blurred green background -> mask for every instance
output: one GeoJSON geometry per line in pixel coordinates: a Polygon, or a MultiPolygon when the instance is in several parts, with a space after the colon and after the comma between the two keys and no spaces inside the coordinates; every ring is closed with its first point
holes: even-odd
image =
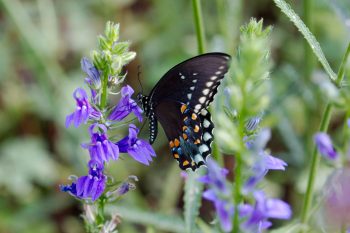
{"type": "MultiPolygon", "coordinates": [[[[77,86],[82,87],[84,75],[80,68],[80,59],[96,47],[96,36],[103,33],[105,22],[110,20],[121,24],[121,40],[132,41],[132,50],[137,52],[137,58],[127,66],[128,75],[127,81],[136,91],[140,90],[137,78],[138,66],[141,65],[143,87],[147,93],[167,70],[181,61],[197,54],[197,49],[191,1],[185,0],[0,0],[0,203],[0,233],[25,232],[84,232],[82,220],[79,216],[81,209],[80,203],[65,193],[59,191],[58,184],[68,183],[67,177],[72,174],[81,175],[86,174],[87,151],[81,149],[80,144],[89,140],[86,127],[65,129],[65,116],[75,108],[72,93],[77,86]]],[[[235,56],[239,33],[239,26],[248,22],[250,17],[264,18],[264,24],[274,26],[271,42],[274,65],[271,75],[273,101],[266,117],[267,125],[273,126],[273,137],[269,145],[273,154],[279,156],[288,162],[289,166],[284,175],[271,173],[267,178],[276,188],[285,200],[291,203],[296,214],[300,208],[300,201],[307,177],[306,169],[309,161],[312,135],[317,129],[325,101],[331,93],[329,86],[323,84],[327,77],[311,53],[306,52],[304,40],[297,30],[271,1],[265,0],[202,0],[202,4],[208,51],[222,51],[235,56]]],[[[152,212],[180,215],[182,207],[182,187],[183,183],[177,163],[171,157],[162,129],[156,143],[157,159],[148,167],[141,165],[127,156],[108,167],[111,175],[122,181],[132,174],[139,177],[136,190],[131,192],[119,203],[123,222],[118,228],[120,232],[160,232],[159,228],[151,228],[151,222],[145,225],[143,215],[152,212]]],[[[337,70],[350,37],[350,2],[346,0],[318,0],[313,2],[311,8],[305,8],[305,1],[292,1],[292,6],[311,27],[333,69],[337,70]]],[[[339,111],[332,119],[331,126],[332,135],[341,130],[344,113],[339,111]]],[[[200,214],[207,222],[213,218],[211,205],[204,201],[200,214]]],[[[318,189],[322,185],[330,170],[327,166],[323,166],[324,171],[318,181],[318,189]]],[[[142,137],[147,138],[148,131],[144,127],[142,137]]],[[[233,159],[227,158],[226,163],[231,164],[233,159]]],[[[120,134],[126,133],[126,127],[120,134]]]]}

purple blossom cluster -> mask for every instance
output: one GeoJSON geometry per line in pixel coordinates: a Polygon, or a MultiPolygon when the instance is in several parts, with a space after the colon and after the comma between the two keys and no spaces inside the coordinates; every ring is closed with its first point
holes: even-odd
{"type": "MultiPolygon", "coordinates": [[[[254,163],[251,167],[250,176],[247,178],[242,191],[242,195],[248,197],[244,199],[253,200],[251,203],[237,203],[240,218],[242,223],[240,227],[242,232],[261,232],[271,226],[270,218],[281,219],[290,219],[292,214],[290,206],[285,202],[281,200],[267,197],[263,191],[259,189],[257,184],[262,180],[269,170],[284,170],[287,165],[284,161],[266,153],[265,147],[270,137],[270,130],[264,129],[259,132],[253,140],[246,141],[247,148],[254,159],[254,163]]],[[[234,213],[230,183],[226,180],[227,170],[219,166],[215,161],[210,159],[207,163],[208,167],[208,171],[206,175],[200,178],[200,181],[208,185],[208,190],[203,193],[204,198],[213,202],[223,231],[228,232],[232,231],[232,220],[234,213]]]]}
{"type": "Polygon", "coordinates": [[[243,194],[247,196],[253,197],[254,204],[246,203],[239,205],[239,215],[244,221],[242,228],[248,232],[261,232],[271,226],[270,218],[281,219],[290,219],[292,214],[290,206],[285,202],[281,200],[273,198],[268,198],[263,191],[259,189],[258,184],[270,170],[284,170],[287,165],[284,161],[267,153],[265,148],[271,136],[270,130],[265,128],[260,131],[249,143],[246,143],[250,152],[254,159],[254,163],[251,167],[250,175],[246,181],[243,188],[243,194]]]}
{"type": "Polygon", "coordinates": [[[117,141],[112,140],[109,136],[109,129],[122,121],[132,112],[141,123],[142,119],[142,110],[131,97],[134,91],[131,87],[127,85],[122,87],[120,92],[121,97],[118,103],[114,106],[109,107],[110,111],[105,111],[105,109],[100,109],[101,81],[101,73],[87,58],[83,58],[81,63],[82,69],[87,75],[85,81],[89,86],[91,94],[90,99],[84,89],[78,88],[74,91],[73,96],[76,102],[76,107],[73,113],[69,114],[66,119],[66,127],[73,125],[77,127],[83,124],[89,124],[89,133],[91,139],[89,143],[82,144],[82,148],[89,150],[90,158],[88,164],[89,171],[87,175],[77,178],[69,185],[61,185],[61,190],[70,194],[80,199],[90,199],[94,201],[100,197],[104,192],[106,187],[107,177],[104,173],[105,165],[112,160],[118,160],[120,153],[127,153],[134,159],[142,164],[149,165],[149,163],[156,154],[150,144],[146,140],[138,139],[138,128],[133,124],[129,124],[129,134],[125,137],[117,141]]]}
{"type": "Polygon", "coordinates": [[[208,171],[207,174],[199,178],[199,181],[208,185],[210,187],[203,194],[204,198],[214,203],[215,209],[220,221],[221,228],[226,232],[230,232],[232,229],[232,219],[234,211],[234,207],[231,201],[231,190],[227,181],[226,180],[226,175],[228,174],[228,170],[220,167],[214,160],[209,158],[207,162],[208,171]]]}

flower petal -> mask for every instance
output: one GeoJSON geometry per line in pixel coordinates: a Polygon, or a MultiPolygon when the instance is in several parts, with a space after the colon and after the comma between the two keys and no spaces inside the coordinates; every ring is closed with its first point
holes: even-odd
{"type": "Polygon", "coordinates": [[[324,157],[329,159],[333,160],[337,158],[337,153],[334,148],[332,143],[331,139],[328,134],[321,132],[320,132],[316,134],[315,133],[314,140],[319,151],[324,157]]]}

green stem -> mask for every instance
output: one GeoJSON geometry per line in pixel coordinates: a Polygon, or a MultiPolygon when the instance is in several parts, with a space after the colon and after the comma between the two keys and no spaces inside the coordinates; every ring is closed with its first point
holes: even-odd
{"type": "MultiPolygon", "coordinates": [[[[345,120],[342,131],[343,139],[341,143],[343,149],[344,147],[345,151],[349,151],[350,149],[350,145],[347,146],[347,145],[350,140],[350,134],[347,122],[348,119],[350,119],[350,109],[347,109],[345,116],[345,120]]],[[[347,153],[343,153],[342,162],[343,166],[347,166],[349,163],[349,159],[347,153]]]]}
{"type": "MultiPolygon", "coordinates": [[[[301,215],[301,222],[302,224],[306,224],[308,220],[308,214],[312,200],[314,188],[314,183],[317,171],[320,158],[316,145],[314,145],[313,152],[311,160],[310,170],[309,174],[308,183],[301,215]]],[[[328,103],[322,116],[320,128],[321,133],[322,132],[326,132],[328,129],[329,124],[333,105],[331,104],[333,103],[328,103]]],[[[341,83],[344,76],[344,68],[350,53],[350,43],[349,43],[345,54],[342,60],[337,77],[335,82],[338,87],[339,87],[341,83]]]]}
{"type": "Polygon", "coordinates": [[[105,222],[104,213],[105,205],[106,201],[105,197],[102,197],[98,199],[97,206],[98,210],[97,208],[96,224],[97,225],[101,225],[105,222]]]}
{"type": "Polygon", "coordinates": [[[205,36],[203,22],[202,13],[201,9],[200,0],[192,0],[193,8],[194,19],[195,23],[197,39],[198,46],[198,50],[199,54],[201,54],[205,52],[205,36]]]}
{"type": "Polygon", "coordinates": [[[103,74],[101,81],[102,81],[102,85],[101,100],[100,107],[102,111],[105,107],[107,103],[107,96],[108,80],[108,73],[110,72],[104,71],[103,74]]]}
{"type": "MultiPolygon", "coordinates": [[[[313,67],[313,60],[312,51],[307,41],[305,39],[304,41],[304,65],[305,63],[304,70],[304,79],[307,83],[310,78],[313,67]]],[[[312,5],[312,0],[305,0],[303,1],[304,21],[306,26],[312,31],[312,24],[311,20],[312,16],[311,17],[312,9],[311,11],[312,5]]]]}
{"type": "Polygon", "coordinates": [[[339,70],[336,81],[336,85],[339,87],[340,86],[344,76],[345,68],[346,63],[350,53],[350,43],[349,41],[348,46],[346,52],[343,57],[339,70]]]}
{"type": "Polygon", "coordinates": [[[241,198],[242,172],[242,163],[241,156],[238,152],[235,156],[236,159],[235,160],[236,165],[235,168],[235,173],[234,180],[235,178],[235,183],[233,187],[234,198],[235,208],[233,220],[233,233],[238,233],[240,232],[239,223],[239,208],[238,210],[239,205],[241,202],[241,198]]]}
{"type": "MultiPolygon", "coordinates": [[[[311,203],[313,194],[314,183],[318,166],[320,158],[320,156],[318,156],[318,151],[316,145],[315,145],[313,149],[313,151],[311,161],[310,169],[306,193],[305,196],[303,207],[301,214],[301,222],[305,225],[308,219],[308,212],[310,208],[311,203]]],[[[332,108],[332,104],[328,103],[322,116],[320,131],[323,132],[327,131],[329,124],[332,108]]]]}

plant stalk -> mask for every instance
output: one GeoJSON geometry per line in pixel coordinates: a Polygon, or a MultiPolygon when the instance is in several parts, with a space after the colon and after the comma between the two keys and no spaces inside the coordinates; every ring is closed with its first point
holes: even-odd
{"type": "Polygon", "coordinates": [[[103,74],[101,81],[102,81],[102,87],[101,98],[100,107],[102,111],[105,107],[107,103],[107,96],[108,80],[108,74],[107,76],[108,72],[106,71],[104,71],[103,74]]]}
{"type": "MultiPolygon", "coordinates": [[[[320,159],[316,145],[314,145],[309,174],[308,183],[303,206],[301,214],[301,223],[306,224],[308,220],[309,211],[312,200],[314,188],[314,184],[315,178],[317,174],[317,170],[320,159]]],[[[324,113],[323,112],[320,128],[320,132],[325,132],[328,130],[333,104],[329,102],[326,106],[324,113]]],[[[335,83],[339,88],[344,76],[345,65],[349,56],[350,52],[350,43],[349,43],[346,51],[342,60],[335,83]]]]}
{"type": "Polygon", "coordinates": [[[197,39],[198,53],[201,54],[205,52],[205,37],[203,20],[201,7],[200,0],[192,0],[193,8],[193,12],[195,24],[197,39]]]}
{"type": "Polygon", "coordinates": [[[238,233],[240,232],[239,221],[239,208],[238,210],[239,205],[241,202],[241,194],[242,178],[241,180],[242,174],[242,161],[240,153],[237,153],[235,156],[235,165],[236,163],[234,177],[235,183],[233,188],[234,198],[234,205],[235,203],[234,209],[235,207],[233,222],[233,233],[238,233]]]}

